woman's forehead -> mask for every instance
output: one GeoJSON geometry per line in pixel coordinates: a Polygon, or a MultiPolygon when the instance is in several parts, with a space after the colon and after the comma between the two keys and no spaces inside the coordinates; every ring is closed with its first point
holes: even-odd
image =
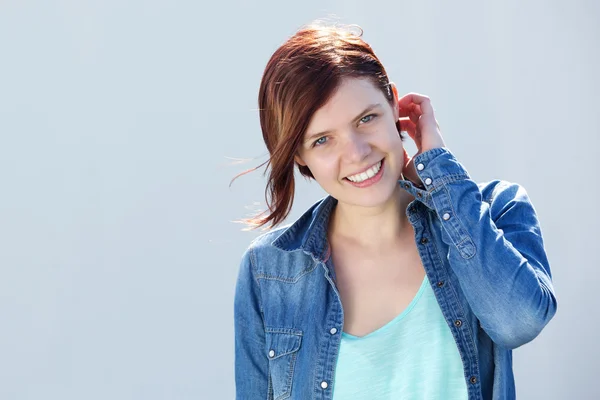
{"type": "Polygon", "coordinates": [[[316,130],[325,130],[334,129],[330,125],[337,123],[349,123],[359,116],[361,112],[376,105],[382,106],[387,102],[381,90],[373,84],[372,80],[367,78],[344,78],[331,97],[325,104],[314,113],[309,124],[308,132],[312,132],[316,130]]]}

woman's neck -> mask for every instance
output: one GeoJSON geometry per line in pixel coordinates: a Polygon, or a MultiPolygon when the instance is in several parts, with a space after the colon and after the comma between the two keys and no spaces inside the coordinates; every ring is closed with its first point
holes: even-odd
{"type": "Polygon", "coordinates": [[[409,236],[412,238],[414,232],[406,214],[406,209],[408,205],[415,197],[398,187],[388,202],[378,207],[359,207],[338,202],[332,213],[329,223],[329,240],[334,243],[339,241],[361,247],[375,250],[388,248],[388,246],[396,244],[409,236]]]}

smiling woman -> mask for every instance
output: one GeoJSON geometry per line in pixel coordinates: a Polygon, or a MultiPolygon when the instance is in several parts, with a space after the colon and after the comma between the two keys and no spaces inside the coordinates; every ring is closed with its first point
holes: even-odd
{"type": "Polygon", "coordinates": [[[373,84],[373,80],[367,77],[350,77],[342,78],[326,104],[315,111],[311,118],[301,145],[296,150],[294,159],[300,167],[308,168],[313,178],[330,194],[345,205],[350,204],[363,207],[370,207],[385,203],[389,200],[394,201],[392,193],[399,190],[396,183],[402,174],[406,158],[396,122],[398,121],[397,92],[394,84],[388,83],[386,87],[392,92],[394,101],[388,101],[383,91],[373,84]],[[371,190],[355,190],[354,188],[363,189],[372,186],[371,190]]]}
{"type": "Polygon", "coordinates": [[[554,316],[557,304],[537,214],[523,186],[500,180],[477,184],[445,145],[429,98],[413,92],[401,97],[371,47],[349,28],[311,25],[297,32],[274,53],[266,66],[259,92],[260,120],[264,140],[269,152],[267,195],[268,210],[246,221],[252,228],[271,224],[271,229],[254,240],[242,257],[234,299],[235,343],[235,376],[237,399],[496,399],[516,398],[512,364],[512,350],[534,339],[554,316]],[[328,194],[291,225],[275,228],[287,217],[294,199],[294,169],[317,182],[328,194]],[[404,147],[404,130],[414,141],[419,151],[411,158],[404,147]]]}
{"type": "MultiPolygon", "coordinates": [[[[259,227],[269,223],[275,226],[285,219],[292,206],[294,194],[294,159],[299,149],[323,146],[329,139],[330,129],[338,128],[315,122],[308,133],[307,128],[312,116],[319,110],[322,119],[328,119],[328,112],[320,110],[339,88],[344,78],[362,78],[365,82],[359,87],[377,101],[372,104],[358,96],[363,93],[350,93],[353,99],[361,99],[360,103],[353,101],[349,112],[342,116],[345,123],[358,125],[367,121],[370,113],[375,109],[385,112],[391,117],[396,108],[393,90],[384,67],[374,53],[371,47],[351,30],[343,27],[311,26],[299,31],[273,54],[266,67],[259,91],[260,120],[264,140],[270,155],[267,165],[269,172],[266,195],[269,211],[243,221],[254,227],[259,227]]],[[[301,174],[309,178],[314,178],[313,172],[309,166],[299,161],[298,167],[301,174]]],[[[390,131],[398,138],[399,132],[392,126],[390,131]]],[[[396,120],[385,119],[394,125],[396,120]]]]}

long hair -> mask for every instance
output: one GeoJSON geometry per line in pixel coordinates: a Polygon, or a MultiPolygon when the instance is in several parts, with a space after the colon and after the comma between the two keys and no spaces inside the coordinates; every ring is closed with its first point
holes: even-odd
{"type": "MultiPolygon", "coordinates": [[[[368,78],[381,90],[388,101],[392,102],[394,98],[386,71],[371,47],[362,38],[362,32],[347,26],[326,26],[313,24],[299,30],[274,52],[266,66],[261,81],[258,98],[260,122],[264,141],[269,153],[269,160],[261,165],[267,164],[268,180],[265,190],[265,197],[268,209],[251,218],[240,220],[254,229],[270,223],[272,228],[285,220],[291,209],[295,192],[294,165],[298,167],[300,173],[308,179],[315,179],[308,167],[295,164],[294,159],[310,121],[315,112],[327,102],[340,84],[342,79],[348,77],[368,78]]],[[[239,175],[255,170],[251,169],[239,175]]]]}

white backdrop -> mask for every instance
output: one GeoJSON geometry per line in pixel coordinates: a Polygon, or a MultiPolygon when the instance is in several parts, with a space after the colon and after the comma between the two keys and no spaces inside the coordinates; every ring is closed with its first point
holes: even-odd
{"type": "MultiPolygon", "coordinates": [[[[525,185],[540,217],[559,302],[557,315],[537,339],[514,352],[518,399],[600,399],[597,362],[599,256],[597,251],[599,146],[600,64],[600,6],[594,1],[364,1],[224,1],[207,3],[177,0],[0,1],[0,332],[0,399],[63,399],[233,399],[233,291],[241,254],[256,233],[246,233],[229,221],[245,216],[256,201],[263,207],[265,179],[259,171],[239,179],[229,188],[232,176],[267,159],[256,112],[259,78],[270,55],[294,30],[316,18],[335,16],[339,22],[359,24],[402,93],[414,91],[430,95],[447,144],[476,180],[505,179],[525,185]],[[257,158],[242,165],[232,165],[229,158],[257,158]]],[[[291,220],[324,194],[317,184],[300,181],[291,220]]]]}

